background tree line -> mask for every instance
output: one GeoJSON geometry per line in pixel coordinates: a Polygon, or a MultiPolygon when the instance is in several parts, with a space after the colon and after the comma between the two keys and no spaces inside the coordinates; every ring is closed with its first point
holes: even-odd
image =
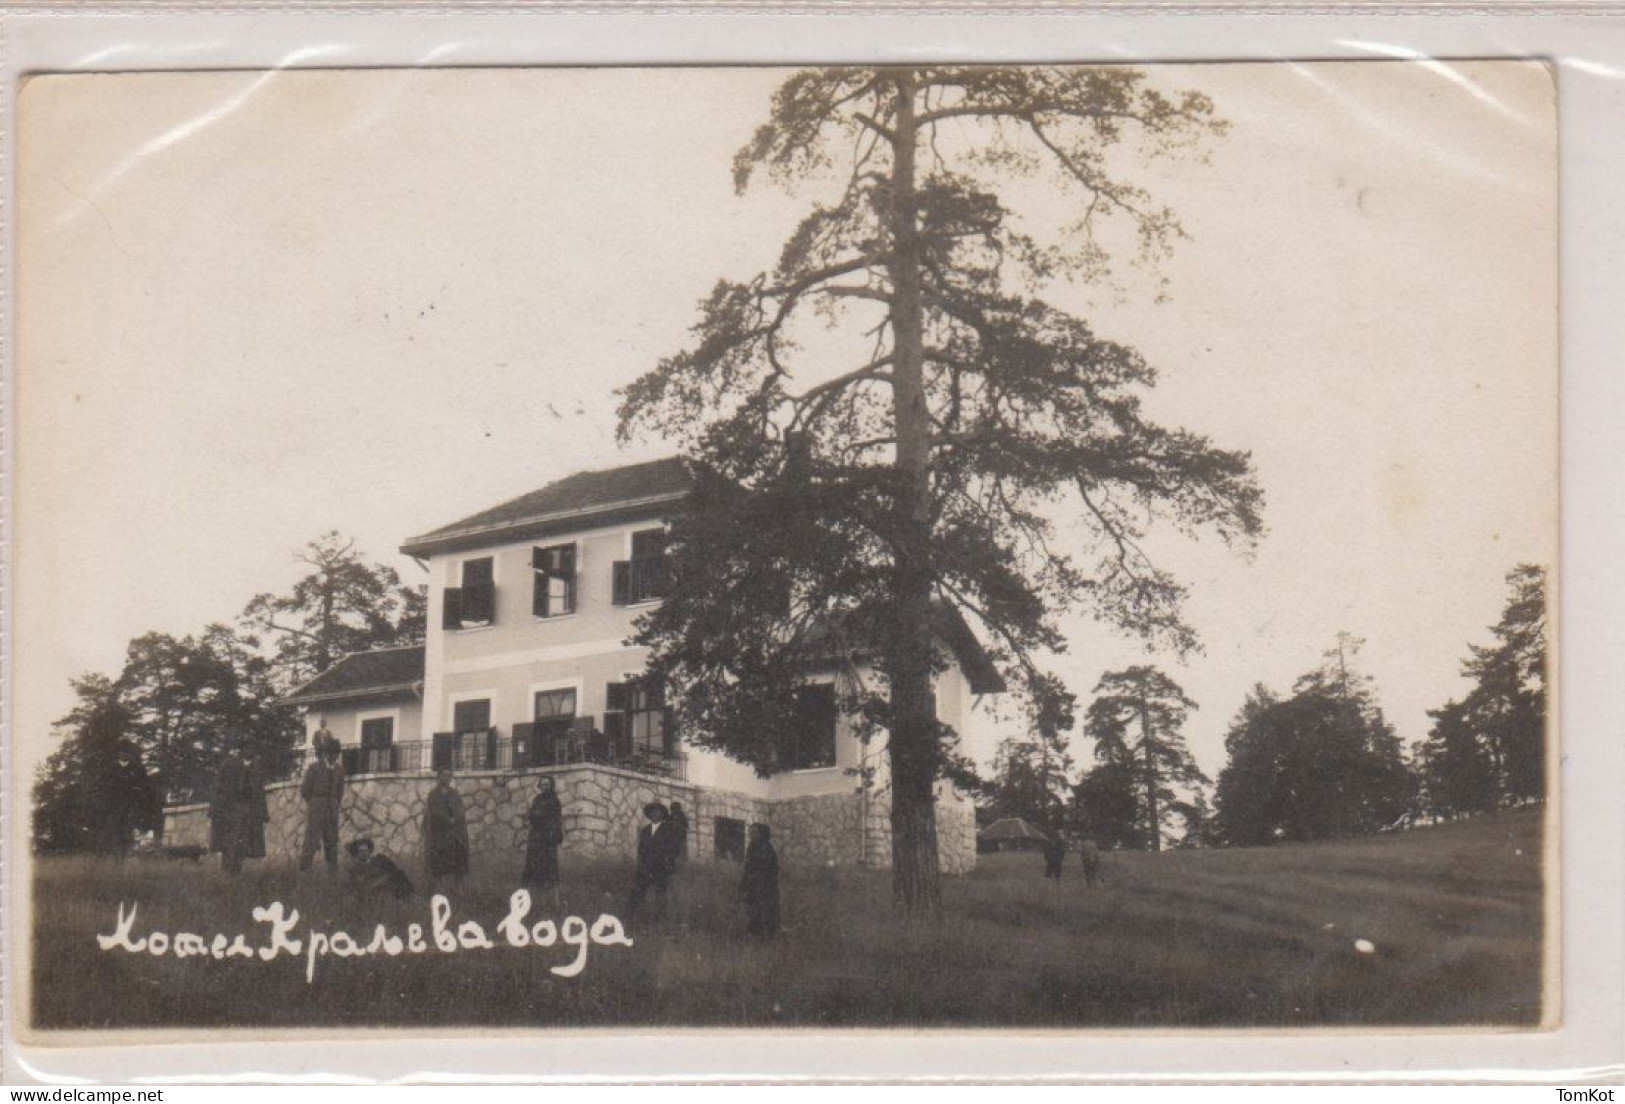
{"type": "Polygon", "coordinates": [[[1362,835],[1427,819],[1447,819],[1540,800],[1544,794],[1547,673],[1545,572],[1526,564],[1508,574],[1509,597],[1488,645],[1470,645],[1462,673],[1474,682],[1466,696],[1429,713],[1435,723],[1426,739],[1408,752],[1377,704],[1376,686],[1359,664],[1362,640],[1345,633],[1284,696],[1260,684],[1252,689],[1225,736],[1226,762],[1209,797],[1209,781],[1193,761],[1182,731],[1195,704],[1172,678],[1153,666],[1137,666],[1103,675],[1085,714],[1083,733],[1093,743],[1094,765],[1074,781],[1065,731],[1053,723],[1002,743],[979,807],[981,821],[1020,815],[1046,832],[1092,839],[1103,847],[1157,850],[1169,839],[1183,845],[1259,845],[1362,835]]]}
{"type": "Polygon", "coordinates": [[[425,587],[403,585],[394,569],[366,562],[349,539],[330,531],[294,553],[304,572],[288,592],[256,594],[233,624],[215,623],[190,636],[151,632],[130,641],[118,675],[87,674],[72,681],[77,704],[56,724],[57,747],[36,772],[33,790],[33,843],[39,852],[85,851],[116,852],[127,847],[133,831],[161,830],[163,805],[207,799],[220,757],[232,746],[251,751],[271,778],[291,770],[301,735],[298,715],[280,700],[348,652],[422,641],[425,623],[425,587]]]}

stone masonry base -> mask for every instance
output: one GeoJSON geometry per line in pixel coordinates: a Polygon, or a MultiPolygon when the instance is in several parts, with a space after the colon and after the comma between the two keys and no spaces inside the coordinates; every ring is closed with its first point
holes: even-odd
{"type": "MultiPolygon", "coordinates": [[[[642,807],[649,801],[682,801],[690,822],[690,856],[701,859],[714,858],[717,818],[770,825],[782,862],[796,864],[888,866],[890,851],[890,822],[887,798],[844,793],[775,800],[760,799],[601,765],[574,765],[527,771],[459,774],[454,781],[467,809],[471,849],[477,864],[480,855],[523,853],[526,814],[541,775],[552,775],[564,810],[565,852],[584,856],[625,858],[634,854],[642,807]]],[[[352,779],[346,789],[340,840],[369,836],[382,853],[414,861],[421,856],[423,812],[434,779],[424,776],[371,776],[352,779]]],[[[272,859],[296,858],[303,833],[303,808],[295,781],[268,786],[267,854],[272,859]]],[[[944,873],[967,873],[975,867],[975,819],[967,802],[944,802],[938,806],[940,862],[944,873]]],[[[165,843],[207,845],[207,806],[186,804],[165,810],[165,843]]]]}

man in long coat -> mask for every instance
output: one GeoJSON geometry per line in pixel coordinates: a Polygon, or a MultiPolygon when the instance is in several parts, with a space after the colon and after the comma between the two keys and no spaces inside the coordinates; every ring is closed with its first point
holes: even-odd
{"type": "Polygon", "coordinates": [[[654,906],[655,920],[662,919],[665,914],[669,887],[676,863],[677,832],[669,820],[669,809],[661,802],[650,802],[644,806],[644,814],[648,821],[639,831],[637,843],[637,860],[634,884],[626,910],[628,923],[634,919],[646,895],[652,890],[655,898],[654,906]]]}
{"type": "Polygon", "coordinates": [[[306,828],[299,861],[300,872],[309,871],[317,848],[322,849],[330,877],[336,877],[338,872],[338,841],[341,805],[345,782],[338,741],[330,736],[316,745],[316,755],[306,771],[299,791],[306,805],[306,828]]]}
{"type": "Polygon", "coordinates": [[[769,936],[777,932],[779,925],[779,864],[777,854],[771,843],[771,831],[767,825],[755,824],[750,827],[750,841],[745,854],[741,881],[739,891],[748,930],[751,934],[769,936]]]}
{"type": "Polygon", "coordinates": [[[453,785],[451,770],[441,770],[426,802],[424,826],[424,857],[431,882],[438,883],[446,877],[458,882],[469,870],[470,851],[465,807],[460,795],[453,785]]]}
{"type": "Polygon", "coordinates": [[[564,838],[561,804],[557,796],[553,778],[544,776],[540,782],[540,788],[528,811],[526,848],[522,882],[526,885],[548,893],[556,906],[559,898],[559,880],[558,849],[564,838]]]}
{"type": "MultiPolygon", "coordinates": [[[[222,855],[222,870],[233,877],[240,874],[244,858],[249,854],[254,813],[251,769],[240,749],[233,747],[226,754],[217,770],[210,802],[210,849],[222,855]]],[[[263,857],[263,821],[260,825],[261,855],[263,857]]],[[[263,792],[259,801],[263,807],[263,792]]]]}

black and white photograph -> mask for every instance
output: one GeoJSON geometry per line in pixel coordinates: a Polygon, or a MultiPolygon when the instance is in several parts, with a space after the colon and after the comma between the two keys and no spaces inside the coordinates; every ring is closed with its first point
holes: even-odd
{"type": "Polygon", "coordinates": [[[22,1038],[54,1045],[224,1032],[559,1031],[630,1028],[1020,1031],[1381,1029],[1534,1032],[1557,1027],[1558,120],[1554,73],[1541,62],[1376,60],[1135,65],[365,69],[35,74],[19,89],[12,682],[11,969],[22,1038]]]}

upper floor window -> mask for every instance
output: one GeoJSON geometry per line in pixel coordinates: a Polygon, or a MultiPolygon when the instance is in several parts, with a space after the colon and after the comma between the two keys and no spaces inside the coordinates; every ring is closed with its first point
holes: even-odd
{"type": "Polygon", "coordinates": [[[788,770],[802,770],[832,767],[836,765],[836,742],[837,710],[834,686],[827,684],[817,684],[798,688],[795,712],[781,735],[780,760],[788,770]]]}
{"type": "Polygon", "coordinates": [[[574,613],[576,608],[576,587],[575,544],[565,544],[542,548],[533,548],[532,563],[534,577],[533,614],[538,617],[553,617],[574,613]]]}
{"type": "Polygon", "coordinates": [[[495,603],[494,560],[488,556],[463,561],[461,565],[461,586],[446,588],[443,594],[443,627],[451,629],[488,625],[494,622],[495,603]]]}
{"type": "Polygon", "coordinates": [[[631,560],[617,561],[613,566],[613,603],[621,605],[631,604],[663,598],[667,592],[667,578],[664,558],[667,539],[666,531],[661,528],[633,532],[631,539],[631,560]]]}

